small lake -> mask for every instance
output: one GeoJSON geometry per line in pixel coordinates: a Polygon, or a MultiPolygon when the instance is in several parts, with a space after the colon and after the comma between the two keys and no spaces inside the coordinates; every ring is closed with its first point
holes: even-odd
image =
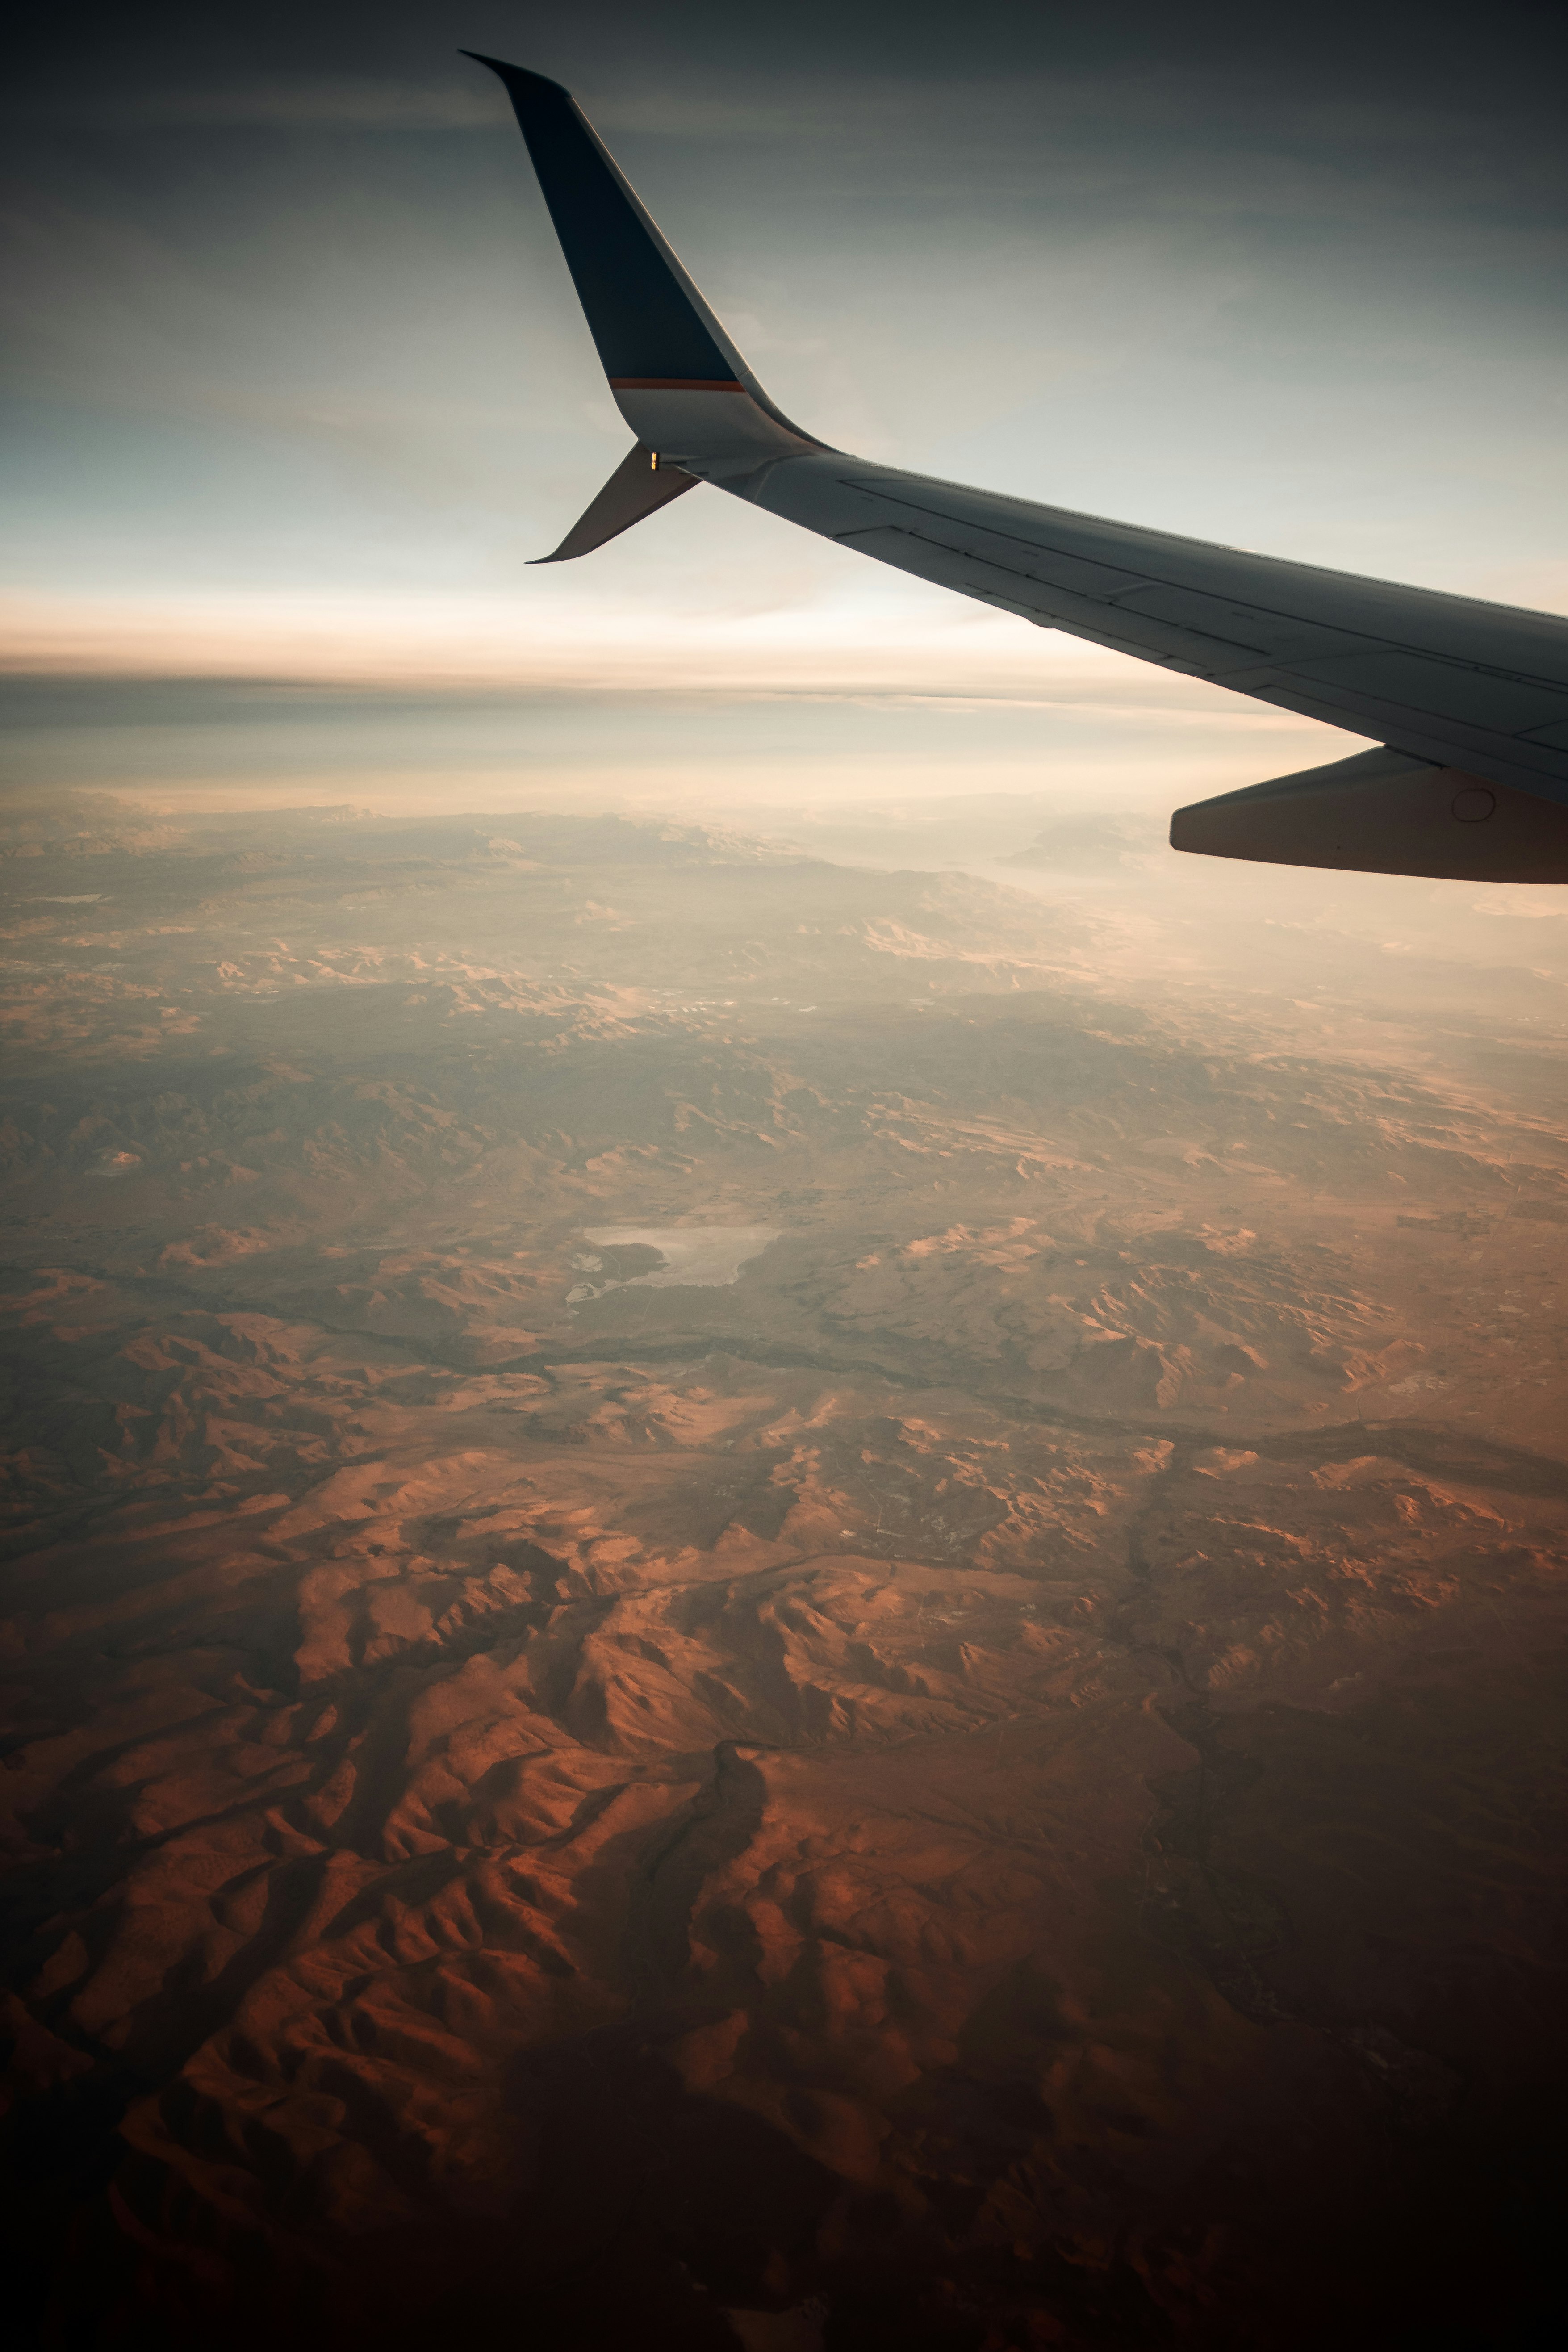
{"type": "Polygon", "coordinates": [[[575,1305],[601,1297],[610,1290],[628,1286],[724,1286],[735,1282],[742,1267],[779,1237],[780,1228],[714,1225],[678,1227],[616,1226],[584,1229],[589,1248],[574,1258],[574,1269],[585,1277],[568,1292],[567,1305],[575,1305]]]}

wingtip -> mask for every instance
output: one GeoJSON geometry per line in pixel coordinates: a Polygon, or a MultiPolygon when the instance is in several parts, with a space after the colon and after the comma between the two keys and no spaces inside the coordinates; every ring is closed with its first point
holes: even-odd
{"type": "Polygon", "coordinates": [[[564,86],[530,69],[481,53],[460,48],[457,53],[485,66],[510,87],[517,82],[534,85],[557,92],[563,97],[571,96],[564,86]]]}

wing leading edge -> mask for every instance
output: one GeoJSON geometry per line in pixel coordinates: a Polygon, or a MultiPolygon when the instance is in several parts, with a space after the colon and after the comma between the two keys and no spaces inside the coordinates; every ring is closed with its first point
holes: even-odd
{"type": "Polygon", "coordinates": [[[879,561],[1005,611],[1375,740],[1383,749],[1194,804],[1173,817],[1173,845],[1204,854],[1350,869],[1505,880],[1568,881],[1568,623],[1560,618],[1289,562],[977,490],[869,463],[831,449],[793,424],[770,400],[567,92],[541,76],[481,58],[506,85],[613,394],[638,444],[549,562],[584,552],[701,480],[879,561]]]}

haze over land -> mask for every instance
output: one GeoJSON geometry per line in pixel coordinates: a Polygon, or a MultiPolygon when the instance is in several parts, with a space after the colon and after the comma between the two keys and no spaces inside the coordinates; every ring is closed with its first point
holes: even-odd
{"type": "MultiPolygon", "coordinates": [[[[1485,1014],[1412,1006],[1402,959],[1342,938],[1311,996],[1293,1003],[1294,934],[1247,1002],[1162,927],[1169,880],[1114,828],[1068,827],[1048,874],[1023,824],[1016,877],[845,865],[731,828],[563,813],[404,819],[341,808],[166,817],[91,793],[11,804],[6,821],[9,1682],[16,2259],[54,2341],[258,2331],[366,2343],[507,2317],[548,2345],[1308,2343],[1342,2309],[1511,2326],[1542,2306],[1536,2085],[1559,2050],[1553,1958],[1565,1514],[1560,1268],[1568,1199],[1562,971],[1491,972],[1485,1014]]],[[[1418,888],[1462,937],[1460,892],[1418,888]]]]}

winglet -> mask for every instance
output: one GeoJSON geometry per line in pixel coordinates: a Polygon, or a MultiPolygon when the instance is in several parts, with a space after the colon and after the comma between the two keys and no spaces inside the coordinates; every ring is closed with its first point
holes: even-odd
{"type": "Polygon", "coordinates": [[[697,478],[670,466],[660,467],[653,453],[637,443],[576,523],[552,554],[531,561],[540,564],[571,560],[593,551],[698,484],[697,478]]]}
{"type": "Polygon", "coordinates": [[[461,51],[499,77],[510,98],[613,394],[628,423],[646,446],[678,457],[731,462],[821,447],[774,407],[567,90],[544,77],[486,55],[461,51]]]}

